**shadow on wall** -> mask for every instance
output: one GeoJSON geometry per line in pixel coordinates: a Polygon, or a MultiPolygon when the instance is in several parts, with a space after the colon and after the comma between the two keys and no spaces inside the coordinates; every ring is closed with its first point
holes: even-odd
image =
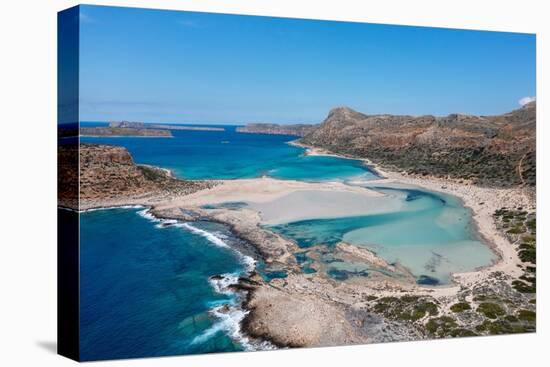
{"type": "Polygon", "coordinates": [[[39,341],[35,343],[38,345],[38,346],[51,353],[57,354],[57,342],[55,341],[39,341]]]}

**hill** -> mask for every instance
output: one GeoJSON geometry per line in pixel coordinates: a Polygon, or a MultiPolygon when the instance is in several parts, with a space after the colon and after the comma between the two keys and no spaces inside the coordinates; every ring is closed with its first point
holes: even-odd
{"type": "Polygon", "coordinates": [[[452,114],[444,117],[395,115],[366,115],[345,107],[334,108],[320,126],[303,137],[300,142],[307,145],[323,148],[335,153],[346,154],[369,159],[375,163],[411,174],[428,175],[458,179],[481,185],[504,187],[519,185],[534,186],[536,182],[536,102],[532,102],[521,108],[505,114],[493,116],[480,116],[461,114],[452,114]]]}

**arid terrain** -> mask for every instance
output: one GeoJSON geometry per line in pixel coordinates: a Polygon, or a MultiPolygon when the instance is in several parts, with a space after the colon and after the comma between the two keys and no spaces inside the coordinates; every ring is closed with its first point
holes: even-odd
{"type": "Polygon", "coordinates": [[[460,114],[452,114],[445,117],[423,116],[367,115],[342,107],[331,110],[328,116],[318,128],[300,139],[301,143],[319,148],[324,148],[334,153],[366,158],[375,163],[389,168],[394,171],[420,175],[457,179],[463,182],[496,187],[509,187],[519,185],[535,187],[536,153],[536,102],[532,102],[519,109],[505,114],[494,116],[479,116],[460,114]]]}
{"type": "Polygon", "coordinates": [[[60,146],[58,150],[59,169],[58,180],[58,186],[60,190],[58,195],[59,205],[76,210],[82,210],[97,207],[104,207],[122,205],[127,202],[133,202],[138,201],[145,204],[157,200],[164,200],[207,188],[217,184],[213,181],[187,181],[176,179],[167,170],[145,165],[136,165],[128,151],[122,147],[107,145],[81,144],[78,150],[76,145],[60,146]],[[79,191],[72,188],[79,187],[79,191]]]}

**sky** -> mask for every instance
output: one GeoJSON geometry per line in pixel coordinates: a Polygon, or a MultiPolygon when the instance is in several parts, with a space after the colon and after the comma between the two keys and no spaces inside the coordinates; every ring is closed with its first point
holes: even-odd
{"type": "Polygon", "coordinates": [[[463,113],[483,115],[500,114],[517,108],[536,93],[536,44],[534,35],[526,34],[310,20],[93,6],[80,6],[80,121],[126,120],[147,122],[220,123],[271,122],[276,123],[320,123],[335,106],[347,106],[367,114],[385,113],[409,115],[463,113]]]}

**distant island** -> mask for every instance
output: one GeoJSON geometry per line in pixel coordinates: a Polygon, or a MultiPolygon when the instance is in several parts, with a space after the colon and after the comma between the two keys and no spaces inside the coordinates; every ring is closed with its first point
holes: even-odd
{"type": "Polygon", "coordinates": [[[132,137],[171,137],[173,136],[170,130],[158,129],[139,128],[125,127],[81,127],[80,130],[80,135],[83,136],[114,137],[119,137],[123,136],[132,137]]]}
{"type": "Polygon", "coordinates": [[[280,135],[292,135],[302,137],[314,131],[319,125],[317,124],[294,124],[286,125],[267,123],[250,123],[245,126],[241,127],[237,127],[236,131],[242,133],[258,133],[280,135]]]}
{"type": "Polygon", "coordinates": [[[109,123],[109,127],[116,128],[124,128],[147,129],[156,129],[179,130],[183,130],[206,131],[222,131],[226,130],[222,127],[200,126],[179,125],[171,124],[151,124],[140,122],[118,121],[113,121],[109,123]]]}

